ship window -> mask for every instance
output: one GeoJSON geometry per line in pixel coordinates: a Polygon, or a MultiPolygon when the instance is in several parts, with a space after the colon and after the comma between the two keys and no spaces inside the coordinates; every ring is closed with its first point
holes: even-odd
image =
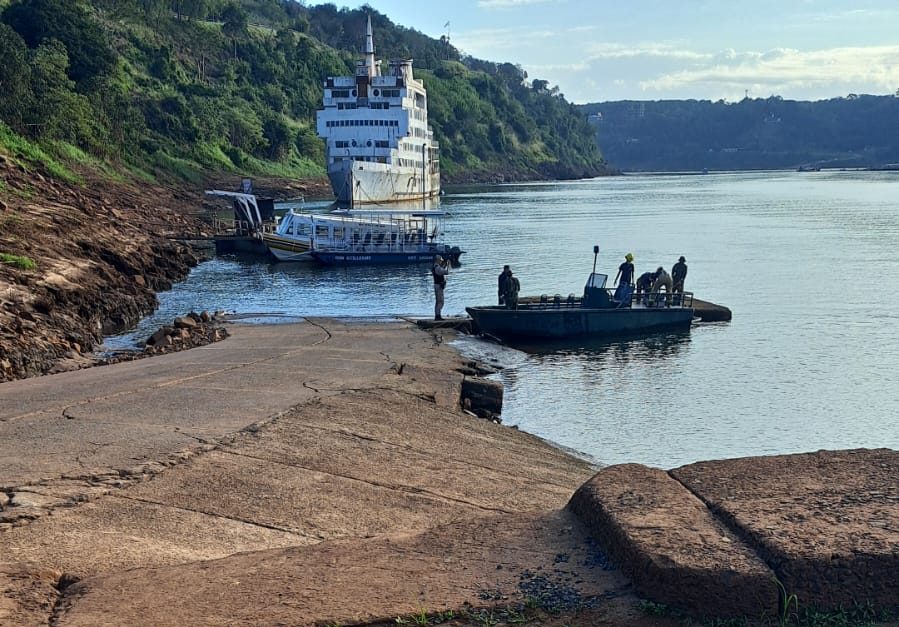
{"type": "Polygon", "coordinates": [[[357,92],[354,88],[351,93],[351,94],[354,98],[357,94],[357,92]]]}
{"type": "Polygon", "coordinates": [[[370,147],[372,146],[372,141],[370,140],[367,141],[367,146],[370,147]]]}
{"type": "Polygon", "coordinates": [[[344,239],[345,235],[345,227],[341,226],[335,226],[333,229],[333,238],[336,240],[340,240],[344,239]]]}
{"type": "Polygon", "coordinates": [[[316,225],[316,237],[328,237],[328,225],[316,225]]]}
{"type": "Polygon", "coordinates": [[[376,97],[380,95],[379,90],[374,88],[373,95],[376,96],[376,97]]]}
{"type": "Polygon", "coordinates": [[[389,145],[388,141],[384,140],[376,140],[375,143],[375,147],[380,148],[387,148],[390,146],[389,145]]]}
{"type": "Polygon", "coordinates": [[[349,93],[348,90],[332,90],[331,95],[335,98],[344,98],[349,97],[349,93]]]}

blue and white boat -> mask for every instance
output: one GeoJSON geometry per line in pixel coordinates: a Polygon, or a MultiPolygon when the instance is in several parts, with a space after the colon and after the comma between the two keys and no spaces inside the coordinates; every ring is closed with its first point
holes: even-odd
{"type": "Polygon", "coordinates": [[[262,233],[262,238],[275,258],[281,261],[312,261],[327,265],[412,264],[432,261],[437,254],[456,262],[463,251],[442,241],[441,222],[444,212],[428,210],[412,211],[395,211],[373,210],[369,211],[339,211],[322,214],[287,212],[280,220],[275,233],[262,233]]]}

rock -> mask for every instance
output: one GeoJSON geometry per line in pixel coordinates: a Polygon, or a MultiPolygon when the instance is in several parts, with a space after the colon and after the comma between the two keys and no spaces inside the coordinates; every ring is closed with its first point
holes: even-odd
{"type": "Polygon", "coordinates": [[[174,324],[175,328],[186,329],[191,329],[196,328],[198,324],[196,320],[189,316],[183,317],[178,317],[174,319],[174,324]]]}
{"type": "Polygon", "coordinates": [[[0,492],[0,510],[2,510],[9,503],[10,499],[8,495],[4,492],[0,492]]]}
{"type": "Polygon", "coordinates": [[[461,403],[470,402],[470,410],[480,415],[482,409],[489,417],[493,414],[500,414],[502,410],[503,392],[503,387],[502,383],[480,378],[464,377],[461,388],[461,403]]]}
{"type": "Polygon", "coordinates": [[[147,341],[146,344],[152,346],[156,346],[163,345],[171,330],[169,327],[162,327],[154,333],[147,341]]]}
{"type": "Polygon", "coordinates": [[[136,284],[141,287],[146,287],[146,279],[141,275],[135,275],[133,278],[135,284],[136,284]]]}

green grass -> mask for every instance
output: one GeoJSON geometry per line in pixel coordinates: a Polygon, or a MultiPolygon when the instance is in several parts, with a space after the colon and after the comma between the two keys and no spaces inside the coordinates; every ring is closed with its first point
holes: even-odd
{"type": "Polygon", "coordinates": [[[220,146],[205,142],[195,144],[192,150],[192,155],[197,162],[208,168],[229,171],[235,171],[235,165],[231,160],[223,151],[220,146]]]}
{"type": "Polygon", "coordinates": [[[188,182],[198,184],[204,180],[203,169],[200,165],[191,160],[174,157],[159,149],[152,157],[152,159],[156,166],[164,172],[188,182]]]}
{"type": "Polygon", "coordinates": [[[298,179],[325,176],[325,170],[323,165],[293,154],[286,162],[278,162],[260,159],[244,154],[240,169],[250,174],[298,179]]]}
{"type": "Polygon", "coordinates": [[[27,164],[41,164],[53,177],[72,183],[83,184],[83,180],[64,165],[54,158],[39,146],[14,132],[4,123],[0,121],[0,152],[7,154],[22,165],[27,167],[27,164]]]}
{"type": "Polygon", "coordinates": [[[37,268],[36,262],[29,258],[29,257],[0,252],[0,263],[13,266],[23,270],[33,270],[37,268]]]}
{"type": "Polygon", "coordinates": [[[125,177],[104,161],[96,157],[85,152],[79,148],[69,143],[61,141],[53,141],[48,144],[48,149],[58,158],[68,163],[75,163],[79,165],[90,169],[116,182],[125,182],[125,177]]]}

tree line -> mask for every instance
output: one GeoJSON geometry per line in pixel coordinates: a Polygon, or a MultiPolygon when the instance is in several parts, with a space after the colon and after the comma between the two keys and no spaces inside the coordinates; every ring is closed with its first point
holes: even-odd
{"type": "Polygon", "coordinates": [[[746,99],[737,102],[697,100],[639,101],[620,101],[588,104],[580,107],[594,126],[598,141],[611,166],[623,170],[651,171],[728,170],[794,168],[798,169],[876,167],[899,163],[899,96],[851,95],[814,102],[787,100],[777,97],[746,99]]]}
{"type": "Polygon", "coordinates": [[[58,155],[82,154],[146,174],[167,173],[188,178],[212,171],[238,171],[252,174],[315,175],[324,173],[323,143],[315,133],[315,112],[320,107],[325,76],[352,74],[363,45],[366,19],[371,16],[379,58],[413,57],[417,75],[428,89],[430,121],[441,144],[443,170],[449,179],[532,178],[574,178],[602,174],[604,163],[584,114],[541,80],[530,82],[521,67],[465,57],[444,38],[436,39],[396,24],[370,7],[363,10],[338,9],[331,4],[308,7],[290,0],[0,0],[0,89],[0,119],[10,130],[58,155]]]}

